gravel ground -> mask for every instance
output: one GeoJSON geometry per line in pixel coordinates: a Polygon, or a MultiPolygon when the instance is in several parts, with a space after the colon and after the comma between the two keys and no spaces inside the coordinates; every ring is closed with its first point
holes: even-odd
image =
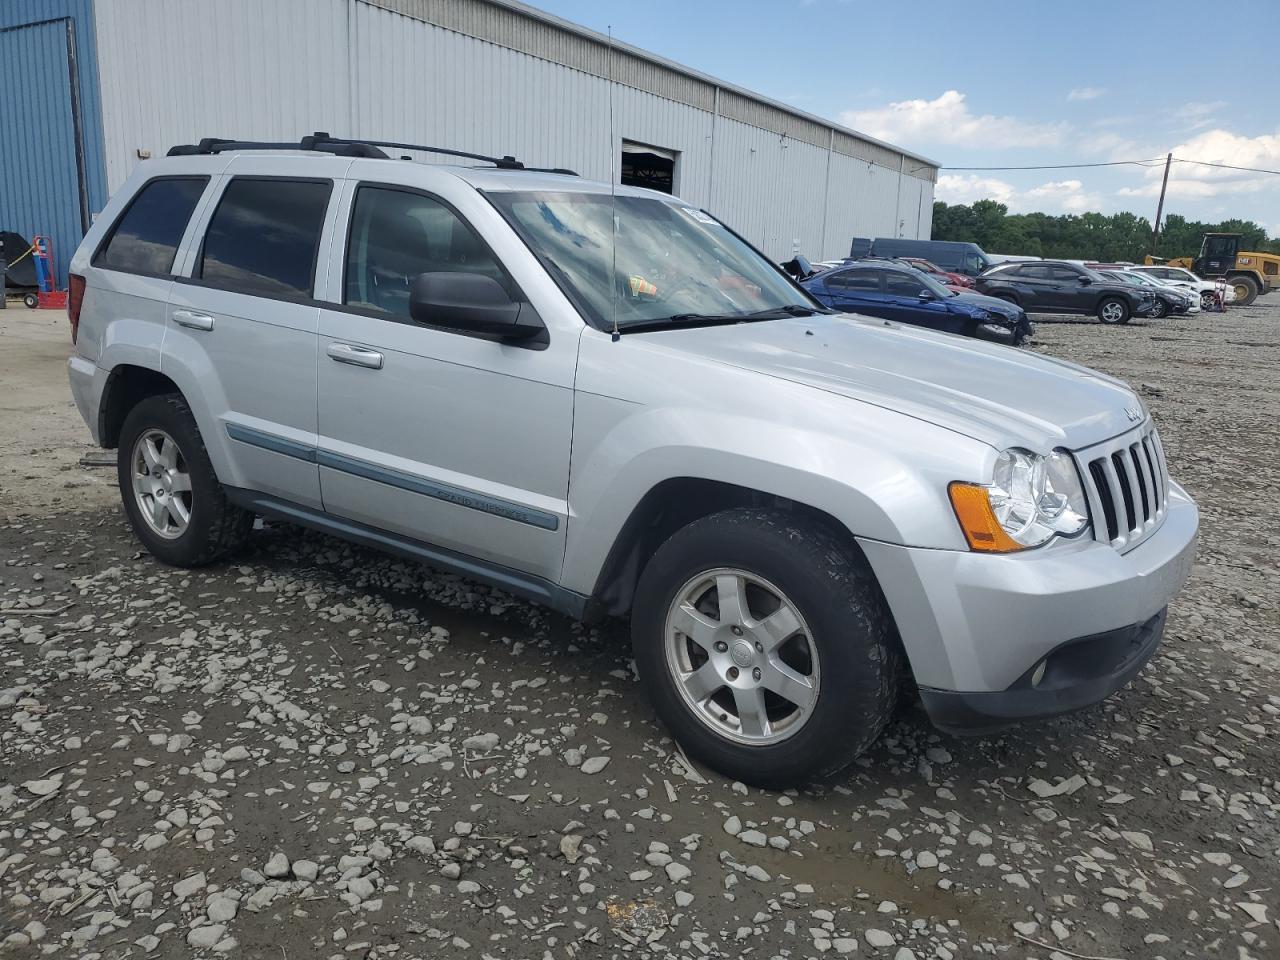
{"type": "Polygon", "coordinates": [[[1280,635],[1277,606],[1280,297],[1247,309],[1116,329],[1040,317],[1034,347],[1129,378],[1158,417],[1174,472],[1204,511],[1200,557],[1188,589],[1174,602],[1162,653],[1129,689],[1079,715],[981,740],[943,737],[908,705],[877,748],[837,781],[799,792],[764,793],[688,767],[655,721],[631,674],[622,625],[588,629],[484,587],[285,526],[267,525],[237,561],[194,573],[162,567],[141,551],[124,524],[108,471],[77,466],[87,440],[64,387],[65,321],[23,311],[0,313],[0,688],[0,937],[15,954],[116,958],[229,954],[253,957],[813,957],[826,954],[892,958],[1280,958],[1280,635]]]}

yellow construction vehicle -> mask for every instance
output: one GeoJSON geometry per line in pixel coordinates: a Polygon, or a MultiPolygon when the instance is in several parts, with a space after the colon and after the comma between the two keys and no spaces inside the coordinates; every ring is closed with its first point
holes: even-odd
{"type": "Polygon", "coordinates": [[[1234,288],[1236,305],[1249,305],[1260,295],[1280,289],[1280,254],[1239,251],[1241,233],[1208,233],[1203,236],[1200,256],[1176,258],[1167,261],[1148,255],[1144,262],[1148,265],[1164,264],[1187,269],[1206,279],[1222,279],[1234,288]]]}

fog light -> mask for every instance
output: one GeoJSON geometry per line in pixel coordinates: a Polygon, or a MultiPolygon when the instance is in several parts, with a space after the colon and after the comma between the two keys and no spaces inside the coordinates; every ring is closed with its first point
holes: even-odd
{"type": "Polygon", "coordinates": [[[1038,687],[1043,679],[1047,665],[1047,660],[1039,663],[1033,672],[1031,678],[1031,686],[1038,687]]]}

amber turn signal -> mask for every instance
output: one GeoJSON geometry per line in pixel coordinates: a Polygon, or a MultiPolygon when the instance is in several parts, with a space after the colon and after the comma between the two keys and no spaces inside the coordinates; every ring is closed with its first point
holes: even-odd
{"type": "Polygon", "coordinates": [[[1026,548],[1010,537],[1001,526],[992,509],[986,488],[980,485],[958,482],[949,484],[949,495],[954,511],[971,550],[982,552],[1003,553],[1019,551],[1026,548]]]}

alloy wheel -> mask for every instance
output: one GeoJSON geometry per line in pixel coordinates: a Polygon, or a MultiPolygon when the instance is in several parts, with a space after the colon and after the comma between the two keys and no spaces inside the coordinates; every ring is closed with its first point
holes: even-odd
{"type": "Polygon", "coordinates": [[[1104,323],[1118,323],[1123,319],[1124,313],[1124,309],[1122,305],[1115,301],[1110,301],[1103,305],[1100,313],[1100,317],[1104,323]]]}
{"type": "Polygon", "coordinates": [[[817,649],[797,608],[775,585],[749,572],[733,568],[718,568],[693,577],[677,592],[667,614],[664,635],[668,671],[685,704],[702,723],[724,738],[755,747],[776,743],[794,736],[810,718],[818,700],[820,677],[817,649]]]}
{"type": "Polygon", "coordinates": [[[134,445],[131,458],[131,475],[136,502],[143,520],[153,532],[166,539],[178,539],[187,530],[191,517],[193,497],[191,479],[184,456],[173,438],[163,430],[152,428],[141,433],[134,445]]]}

